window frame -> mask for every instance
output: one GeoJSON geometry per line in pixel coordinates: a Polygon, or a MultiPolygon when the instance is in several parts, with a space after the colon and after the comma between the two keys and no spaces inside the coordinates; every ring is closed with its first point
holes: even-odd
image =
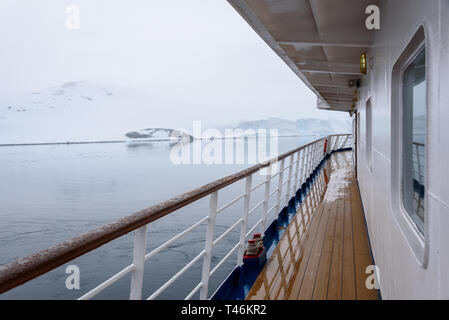
{"type": "MultiPolygon", "coordinates": [[[[422,42],[413,52],[405,64],[401,72],[401,106],[400,104],[401,112],[401,141],[400,145],[401,155],[401,167],[400,178],[401,190],[400,194],[401,198],[401,208],[406,214],[419,234],[424,238],[424,226],[426,223],[426,205],[424,205],[424,213],[423,230],[420,229],[410,213],[405,206],[404,187],[404,154],[404,138],[403,134],[404,130],[404,103],[403,99],[404,87],[404,78],[406,70],[408,69],[422,51],[424,50],[426,57],[426,71],[425,75],[426,87],[426,124],[425,129],[426,133],[427,133],[427,125],[428,103],[427,72],[427,51],[425,42],[422,42]]],[[[425,154],[424,158],[425,168],[424,166],[425,172],[427,168],[427,157],[425,154]]],[[[425,190],[427,189],[426,186],[426,172],[424,174],[424,180],[425,190]]],[[[412,166],[413,164],[413,151],[412,153],[412,166]]],[[[424,203],[426,203],[426,196],[424,199],[424,203]]],[[[425,140],[425,142],[425,147],[427,144],[425,140]]],[[[426,134],[426,140],[428,135],[426,134]]]]}
{"type": "Polygon", "coordinates": [[[366,148],[365,152],[365,156],[367,160],[367,165],[369,169],[370,173],[372,173],[372,149],[373,127],[373,113],[372,98],[370,97],[366,100],[365,105],[365,148],[366,148]],[[369,113],[368,110],[368,105],[369,107],[369,113]]]}
{"type": "MultiPolygon", "coordinates": [[[[428,38],[425,28],[421,24],[393,65],[391,89],[391,138],[391,204],[394,217],[411,248],[419,264],[426,269],[428,262],[428,228],[429,224],[428,195],[424,200],[424,216],[423,231],[421,232],[416,223],[404,206],[403,191],[403,139],[403,133],[404,107],[403,103],[404,77],[404,73],[424,47],[426,58],[425,64],[426,68],[425,80],[426,82],[426,115],[429,115],[429,96],[431,81],[429,63],[430,58],[428,38]]],[[[426,147],[425,156],[425,178],[424,182],[426,193],[428,190],[428,150],[426,147]]],[[[428,146],[428,116],[426,116],[426,137],[425,142],[428,146]]]]}

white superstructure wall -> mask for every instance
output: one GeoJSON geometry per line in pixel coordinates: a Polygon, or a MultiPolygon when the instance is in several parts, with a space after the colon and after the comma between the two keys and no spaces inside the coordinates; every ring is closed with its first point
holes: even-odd
{"type": "Polygon", "coordinates": [[[449,178],[449,0],[387,0],[381,2],[381,19],[380,30],[376,31],[374,46],[368,52],[368,72],[362,83],[360,90],[357,111],[359,117],[357,159],[358,181],[366,217],[374,259],[379,271],[381,292],[384,299],[449,299],[449,178]],[[402,193],[397,187],[400,168],[400,141],[394,137],[401,120],[396,114],[400,105],[395,97],[400,97],[401,88],[395,79],[393,70],[404,56],[403,52],[420,28],[424,29],[426,51],[427,119],[426,144],[425,227],[423,236],[408,222],[406,214],[397,203],[402,193]],[[371,152],[367,152],[366,107],[368,100],[371,105],[371,152]],[[371,160],[366,158],[371,154],[371,160]]]}

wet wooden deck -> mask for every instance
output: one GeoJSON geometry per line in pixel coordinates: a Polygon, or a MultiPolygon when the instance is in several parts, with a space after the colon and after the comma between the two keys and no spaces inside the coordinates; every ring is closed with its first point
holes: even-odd
{"type": "Polygon", "coordinates": [[[367,266],[373,265],[360,196],[355,178],[351,152],[335,153],[327,162],[313,186],[311,191],[301,205],[295,217],[282,237],[278,245],[251,289],[247,299],[278,299],[307,300],[311,299],[350,300],[363,300],[378,299],[378,291],[367,289],[365,283],[369,274],[365,273],[367,266]]]}

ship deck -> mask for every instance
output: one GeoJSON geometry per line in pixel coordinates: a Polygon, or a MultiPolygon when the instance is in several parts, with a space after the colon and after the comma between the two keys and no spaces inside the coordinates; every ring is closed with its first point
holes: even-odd
{"type": "Polygon", "coordinates": [[[269,299],[308,300],[313,299],[326,300],[370,300],[379,298],[378,291],[374,289],[368,289],[365,284],[368,276],[366,269],[369,265],[373,265],[362,205],[353,167],[352,152],[334,153],[327,162],[297,212],[248,294],[247,299],[269,299]]]}

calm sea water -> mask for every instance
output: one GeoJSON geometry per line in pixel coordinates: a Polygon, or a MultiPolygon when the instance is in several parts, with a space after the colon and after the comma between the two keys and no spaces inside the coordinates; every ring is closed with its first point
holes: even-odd
{"type": "MultiPolygon", "coordinates": [[[[124,143],[106,144],[0,147],[0,266],[81,234],[225,176],[246,168],[251,165],[174,165],[170,160],[171,147],[166,141],[148,144],[132,145],[124,143]]],[[[0,299],[71,299],[79,297],[122,269],[132,263],[133,232],[96,250],[0,296],[0,299]],[[80,268],[81,290],[67,290],[65,285],[67,265],[75,264],[80,268]]],[[[204,247],[205,225],[147,262],[145,266],[144,298],[150,295],[199,253],[204,247]]],[[[148,252],[168,239],[207,215],[209,202],[207,197],[148,225],[148,252]]],[[[159,297],[166,299],[182,299],[201,281],[201,260],[159,297]]],[[[216,237],[242,216],[242,203],[236,203],[217,217],[216,237]]],[[[128,275],[98,295],[98,299],[127,299],[129,295],[130,276],[128,275]]],[[[214,248],[213,266],[238,242],[239,232],[238,228],[214,248]]],[[[316,137],[279,138],[279,152],[283,153],[316,139],[316,137]]],[[[211,294],[235,266],[236,260],[234,255],[211,279],[211,294]]],[[[219,206],[241,194],[245,183],[241,181],[219,193],[219,206]]],[[[263,187],[253,195],[252,207],[262,199],[263,187]]],[[[250,223],[261,217],[255,212],[250,223]]],[[[261,180],[255,179],[254,184],[261,180]]]]}

